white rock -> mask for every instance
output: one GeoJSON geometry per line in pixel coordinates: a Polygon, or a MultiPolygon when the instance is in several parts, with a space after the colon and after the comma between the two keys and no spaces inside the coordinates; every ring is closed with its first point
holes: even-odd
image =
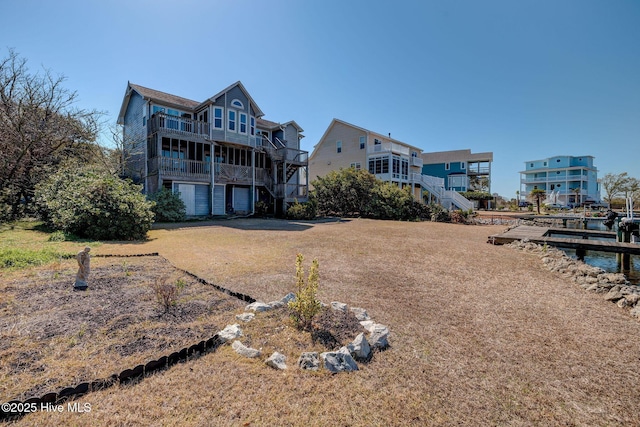
{"type": "Polygon", "coordinates": [[[262,354],[259,350],[247,347],[241,343],[242,342],[236,340],[232,343],[232,347],[236,352],[237,353],[245,357],[250,358],[254,358],[258,357],[262,354]]]}
{"type": "Polygon", "coordinates": [[[274,352],[265,362],[267,365],[275,369],[283,370],[287,369],[286,360],[286,356],[278,352],[274,352]]]}
{"type": "Polygon", "coordinates": [[[255,314],[253,313],[244,313],[236,315],[236,319],[237,319],[244,322],[248,322],[252,320],[255,316],[255,314]]]}
{"type": "Polygon", "coordinates": [[[366,321],[371,319],[365,309],[357,307],[353,307],[349,309],[354,313],[354,314],[359,321],[366,321]]]}
{"type": "Polygon", "coordinates": [[[349,353],[347,349],[343,347],[340,351],[334,352],[325,352],[320,354],[320,356],[326,369],[333,373],[344,372],[348,372],[358,370],[358,366],[353,358],[349,353]]]}
{"type": "Polygon", "coordinates": [[[222,331],[218,332],[219,337],[223,343],[236,338],[242,336],[242,331],[238,324],[231,325],[227,325],[222,331]]]}
{"type": "Polygon", "coordinates": [[[364,335],[364,333],[360,333],[351,343],[347,345],[347,349],[348,349],[352,357],[357,360],[369,360],[371,357],[371,348],[367,340],[364,335]]]}
{"type": "Polygon", "coordinates": [[[290,292],[281,299],[281,300],[284,304],[288,304],[290,302],[295,300],[296,298],[295,294],[292,292],[290,292]]]}
{"type": "Polygon", "coordinates": [[[300,369],[317,371],[320,365],[319,356],[317,352],[303,352],[296,363],[300,369]]]}
{"type": "Polygon", "coordinates": [[[249,311],[260,312],[271,310],[272,308],[270,305],[263,302],[256,301],[256,302],[250,304],[246,306],[245,310],[249,311]]]}
{"type": "Polygon", "coordinates": [[[364,328],[366,330],[369,332],[373,332],[373,327],[375,326],[375,322],[371,320],[366,320],[364,321],[360,321],[360,323],[364,328]]]}
{"type": "Polygon", "coordinates": [[[332,309],[339,311],[346,312],[348,307],[347,304],[339,302],[333,301],[335,302],[331,302],[331,305],[332,309]]]}

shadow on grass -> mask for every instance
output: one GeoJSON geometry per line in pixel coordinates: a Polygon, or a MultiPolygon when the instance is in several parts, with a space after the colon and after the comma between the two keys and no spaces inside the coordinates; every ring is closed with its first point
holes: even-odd
{"type": "Polygon", "coordinates": [[[324,218],[313,220],[294,220],[267,218],[236,218],[230,219],[224,218],[194,221],[175,223],[154,223],[152,229],[157,230],[172,230],[185,228],[218,226],[243,230],[266,230],[289,231],[304,231],[311,228],[316,224],[333,223],[337,224],[350,221],[340,218],[324,218]]]}
{"type": "Polygon", "coordinates": [[[140,240],[98,240],[86,237],[81,237],[74,234],[52,229],[48,227],[43,223],[39,223],[30,228],[35,231],[42,232],[50,235],[50,241],[61,241],[83,243],[89,245],[97,243],[107,243],[127,245],[136,245],[145,244],[157,239],[152,238],[148,238],[140,240]],[[53,240],[51,237],[57,234],[59,234],[59,238],[54,237],[53,240]]]}

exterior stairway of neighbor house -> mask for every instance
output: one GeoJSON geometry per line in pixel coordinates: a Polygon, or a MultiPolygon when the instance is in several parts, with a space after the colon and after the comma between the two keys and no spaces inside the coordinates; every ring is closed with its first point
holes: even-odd
{"type": "Polygon", "coordinates": [[[298,183],[289,183],[292,177],[302,168],[306,167],[308,163],[308,152],[292,148],[287,147],[286,143],[276,137],[275,142],[263,134],[262,139],[262,148],[276,165],[276,177],[266,187],[273,197],[288,203],[295,201],[306,201],[308,197],[307,185],[298,183]]]}
{"type": "Polygon", "coordinates": [[[464,211],[473,210],[474,206],[473,203],[457,192],[452,190],[446,190],[444,186],[444,179],[436,177],[414,173],[413,178],[415,182],[420,184],[422,188],[430,193],[436,200],[439,204],[448,209],[455,207],[464,211]]]}

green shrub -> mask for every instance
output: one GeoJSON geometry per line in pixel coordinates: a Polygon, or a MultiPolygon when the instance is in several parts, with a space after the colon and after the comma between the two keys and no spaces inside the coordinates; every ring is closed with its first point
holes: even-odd
{"type": "Polygon", "coordinates": [[[372,189],[376,186],[378,181],[374,175],[365,170],[357,170],[354,168],[348,168],[329,172],[328,174],[313,181],[312,183],[317,201],[318,212],[322,215],[353,216],[367,216],[369,213],[369,201],[371,197],[372,189]]]}
{"type": "Polygon", "coordinates": [[[461,224],[466,223],[467,218],[468,214],[466,211],[459,210],[455,210],[455,211],[450,212],[450,218],[451,222],[455,223],[459,223],[461,224]]]}
{"type": "Polygon", "coordinates": [[[272,210],[272,208],[267,202],[260,200],[255,203],[255,208],[254,212],[256,216],[263,217],[267,216],[272,210]]]}
{"type": "Polygon", "coordinates": [[[184,221],[186,214],[186,208],[183,201],[180,199],[179,194],[173,192],[163,187],[161,190],[148,196],[149,200],[156,203],[152,208],[152,210],[155,215],[155,222],[175,222],[184,221]]]}
{"type": "Polygon", "coordinates": [[[317,259],[314,259],[310,268],[307,282],[304,281],[304,269],[302,265],[304,258],[302,254],[297,254],[296,261],[296,285],[295,300],[289,302],[288,305],[292,312],[292,317],[298,328],[304,330],[311,330],[313,318],[320,312],[322,307],[320,303],[317,299],[318,281],[319,277],[318,272],[319,265],[317,259]]]}
{"type": "Polygon", "coordinates": [[[438,204],[430,204],[429,206],[431,214],[431,221],[438,222],[450,222],[450,215],[448,210],[438,204]]]}
{"type": "Polygon", "coordinates": [[[48,239],[48,241],[53,242],[62,242],[66,240],[66,236],[64,232],[59,230],[52,233],[51,233],[48,239]]]}
{"type": "Polygon", "coordinates": [[[39,214],[47,226],[53,229],[97,240],[137,240],[145,238],[153,221],[152,202],[147,201],[140,191],[142,187],[108,174],[82,170],[72,171],[63,169],[51,176],[36,187],[36,199],[39,214]]]}
{"type": "Polygon", "coordinates": [[[290,219],[301,220],[310,220],[315,218],[317,213],[316,204],[314,200],[310,199],[309,201],[301,203],[296,200],[294,202],[287,210],[286,216],[290,219]]]}

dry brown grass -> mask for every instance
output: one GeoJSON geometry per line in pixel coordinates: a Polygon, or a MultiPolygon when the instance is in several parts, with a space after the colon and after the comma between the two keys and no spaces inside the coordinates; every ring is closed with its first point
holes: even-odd
{"type": "Polygon", "coordinates": [[[20,421],[26,425],[441,425],[640,425],[638,379],[640,359],[640,323],[623,310],[542,267],[538,258],[509,248],[486,245],[486,237],[504,229],[498,225],[481,227],[431,223],[408,223],[360,220],[326,223],[295,223],[273,220],[238,220],[181,228],[152,230],[149,242],[134,244],[104,244],[95,250],[99,253],[133,253],[158,251],[176,265],[223,286],[268,302],[292,291],[296,252],[320,260],[320,300],[339,301],[366,308],[374,319],[389,326],[391,347],[353,374],[312,374],[295,369],[279,372],[265,366],[261,361],[241,359],[229,347],[148,378],[139,384],[92,393],[79,400],[93,405],[90,414],[33,414],[20,421]]]}
{"type": "Polygon", "coordinates": [[[84,382],[107,377],[207,339],[225,326],[230,312],[244,306],[240,301],[186,276],[160,257],[130,258],[93,258],[89,289],[85,291],[73,291],[76,268],[75,261],[65,260],[46,267],[32,270],[22,277],[14,273],[13,278],[2,282],[0,288],[7,302],[0,304],[0,394],[2,402],[15,398],[23,400],[84,382]],[[165,311],[149,285],[159,279],[171,283],[183,279],[185,286],[175,305],[165,311]]]}

